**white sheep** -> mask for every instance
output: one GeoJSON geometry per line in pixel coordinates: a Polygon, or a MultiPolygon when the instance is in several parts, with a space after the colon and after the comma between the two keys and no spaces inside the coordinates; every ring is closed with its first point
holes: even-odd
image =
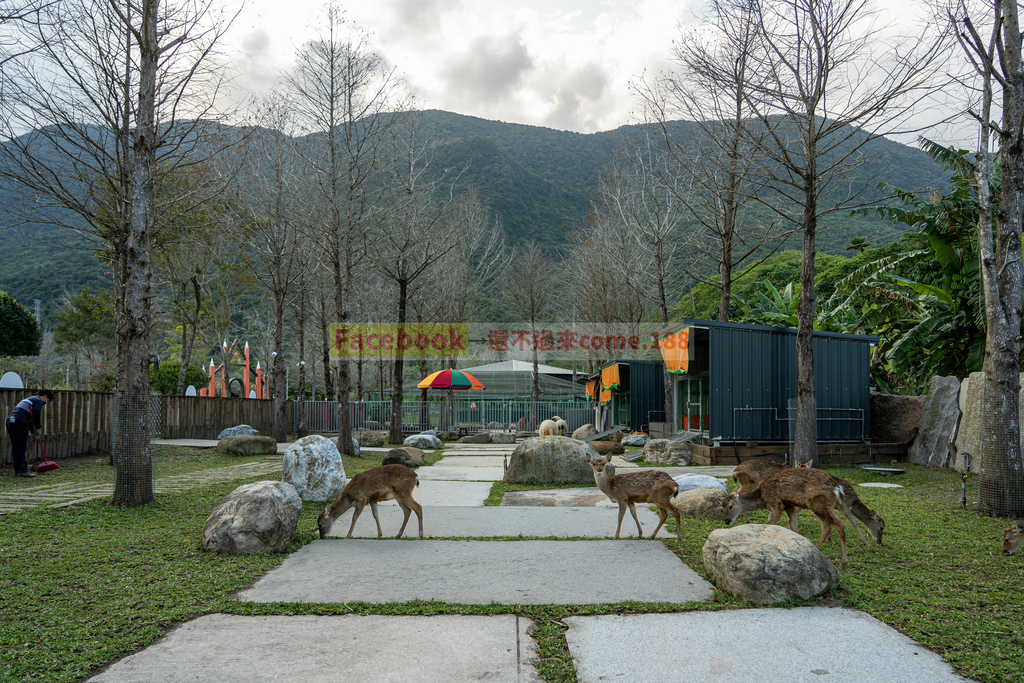
{"type": "Polygon", "coordinates": [[[560,427],[557,422],[550,420],[544,420],[540,425],[538,431],[539,436],[555,436],[560,435],[560,427]]]}

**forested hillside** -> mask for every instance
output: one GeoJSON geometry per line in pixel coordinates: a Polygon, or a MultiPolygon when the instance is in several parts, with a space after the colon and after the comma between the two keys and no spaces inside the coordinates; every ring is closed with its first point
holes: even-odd
{"type": "MultiPolygon", "coordinates": [[[[512,243],[534,238],[556,252],[567,243],[571,230],[584,225],[597,182],[615,150],[644,134],[639,126],[625,126],[613,131],[585,134],[487,120],[441,111],[424,112],[427,131],[436,141],[436,167],[462,171],[455,192],[472,187],[501,220],[512,243]]],[[[83,286],[106,287],[109,280],[101,263],[88,250],[63,248],[64,244],[83,246],[82,241],[68,231],[41,224],[15,222],[12,203],[27,201],[0,187],[0,283],[0,288],[30,307],[35,299],[41,299],[44,321],[50,321],[64,291],[75,293],[83,286]]],[[[940,168],[920,150],[884,140],[875,140],[865,148],[865,155],[878,159],[857,169],[848,180],[851,187],[883,180],[906,189],[922,190],[943,182],[940,168]]],[[[851,237],[864,237],[877,247],[899,237],[896,227],[871,218],[834,215],[825,220],[818,247],[823,252],[842,253],[851,237]]],[[[696,126],[682,122],[674,123],[676,136],[696,135],[696,126]]],[[[882,198],[877,191],[866,198],[882,198]]]]}

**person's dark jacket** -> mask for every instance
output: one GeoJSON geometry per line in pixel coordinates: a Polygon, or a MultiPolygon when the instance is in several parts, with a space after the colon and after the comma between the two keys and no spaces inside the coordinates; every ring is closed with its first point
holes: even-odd
{"type": "Polygon", "coordinates": [[[33,430],[41,429],[41,411],[45,407],[46,403],[43,399],[37,396],[32,396],[19,402],[10,415],[33,430]]]}

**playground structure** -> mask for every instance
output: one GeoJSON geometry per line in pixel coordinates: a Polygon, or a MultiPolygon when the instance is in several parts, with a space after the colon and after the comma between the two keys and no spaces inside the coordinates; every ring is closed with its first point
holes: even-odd
{"type": "Polygon", "coordinates": [[[250,351],[248,342],[243,346],[242,377],[229,377],[230,356],[228,343],[225,339],[222,345],[223,362],[218,368],[212,357],[208,366],[209,382],[208,386],[198,389],[198,397],[218,397],[217,379],[218,371],[220,376],[219,398],[228,398],[232,396],[231,387],[236,383],[240,385],[240,393],[242,398],[252,398],[259,399],[270,398],[269,379],[269,374],[265,375],[258,360],[254,372],[251,367],[250,351]]]}

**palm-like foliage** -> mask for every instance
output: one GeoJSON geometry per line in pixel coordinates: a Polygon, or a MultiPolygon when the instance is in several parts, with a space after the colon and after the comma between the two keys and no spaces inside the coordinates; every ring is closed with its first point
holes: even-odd
{"type": "MultiPolygon", "coordinates": [[[[927,153],[951,172],[951,190],[945,194],[932,191],[927,198],[887,184],[881,184],[900,205],[872,207],[861,211],[914,227],[917,231],[907,238],[908,249],[901,254],[867,264],[838,283],[835,295],[822,306],[821,324],[840,331],[875,334],[882,337],[871,366],[874,380],[888,390],[922,391],[933,374],[962,376],[981,369],[985,340],[984,305],[981,293],[977,243],[978,202],[974,178],[974,167],[966,152],[925,140],[923,146],[927,153]],[[918,280],[896,274],[910,267],[919,275],[918,280]]],[[[998,171],[993,179],[993,196],[998,198],[998,171]]]]}
{"type": "Polygon", "coordinates": [[[734,295],[738,308],[735,319],[739,322],[777,327],[796,327],[800,288],[799,284],[789,283],[781,292],[769,281],[765,281],[763,291],[756,291],[752,300],[748,301],[734,295]]]}

